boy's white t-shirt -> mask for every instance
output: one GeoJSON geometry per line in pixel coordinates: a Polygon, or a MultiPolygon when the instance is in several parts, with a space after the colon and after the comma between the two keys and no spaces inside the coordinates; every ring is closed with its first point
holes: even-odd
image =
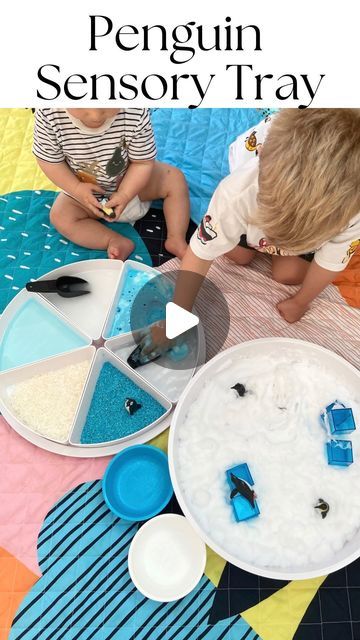
{"type": "MultiPolygon", "coordinates": [[[[239,137],[230,148],[230,166],[234,171],[221,182],[214,193],[206,213],[190,241],[191,248],[195,255],[204,260],[212,260],[230,251],[239,245],[273,255],[301,255],[297,253],[280,249],[267,242],[264,232],[255,225],[249,223],[250,216],[256,216],[258,187],[259,163],[257,152],[265,138],[269,122],[261,122],[255,129],[239,137]]],[[[332,271],[342,271],[360,244],[360,212],[352,220],[348,228],[320,247],[309,247],[307,253],[315,253],[314,259],[319,266],[332,271]]]]}
{"type": "Polygon", "coordinates": [[[94,129],[86,127],[81,121],[73,117],[64,109],[55,109],[47,108],[36,110],[35,117],[33,152],[39,159],[52,163],[66,162],[72,170],[81,180],[99,184],[109,194],[117,189],[128,167],[130,161],[138,161],[153,160],[156,156],[156,147],[148,110],[139,108],[121,109],[116,116],[109,119],[99,128],[94,129]]]}

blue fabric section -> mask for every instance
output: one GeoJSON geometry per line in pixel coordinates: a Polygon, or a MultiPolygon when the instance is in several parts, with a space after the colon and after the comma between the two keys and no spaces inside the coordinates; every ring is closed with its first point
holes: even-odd
{"type": "Polygon", "coordinates": [[[229,146],[238,136],[261,121],[272,110],[266,109],[243,109],[156,109],[152,111],[152,123],[155,135],[158,153],[157,157],[159,161],[167,162],[178,167],[184,172],[189,186],[191,205],[191,218],[198,224],[207,209],[209,201],[218,184],[229,172],[228,156],[229,146]]]}
{"type": "MultiPolygon", "coordinates": [[[[62,237],[49,222],[49,212],[57,194],[52,191],[19,191],[18,192],[0,195],[0,314],[16,294],[31,278],[35,279],[58,267],[78,261],[99,258],[106,258],[106,252],[87,249],[78,246],[62,237]]],[[[132,239],[135,244],[135,249],[130,258],[151,265],[151,258],[143,241],[130,224],[111,224],[110,227],[127,237],[132,239]]]]}
{"type": "Polygon", "coordinates": [[[182,600],[170,603],[161,603],[149,600],[136,590],[128,574],[127,557],[130,543],[138,528],[138,524],[122,522],[108,510],[102,497],[101,480],[81,485],[61,498],[45,519],[38,541],[39,562],[43,575],[25,597],[14,620],[9,640],[92,640],[131,640],[135,637],[139,640],[199,640],[203,638],[207,640],[241,640],[245,635],[248,640],[253,640],[258,637],[238,614],[208,627],[207,623],[216,592],[212,583],[204,576],[195,590],[182,600]]]}

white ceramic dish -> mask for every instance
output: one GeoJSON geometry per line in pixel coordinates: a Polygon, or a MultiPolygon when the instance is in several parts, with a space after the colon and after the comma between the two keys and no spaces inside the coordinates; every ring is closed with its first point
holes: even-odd
{"type": "MultiPolygon", "coordinates": [[[[71,264],[57,269],[47,274],[41,279],[54,279],[62,275],[76,275],[88,280],[92,294],[70,299],[62,298],[53,294],[43,294],[29,293],[23,288],[7,307],[0,319],[0,336],[4,336],[7,329],[20,308],[30,299],[34,299],[72,330],[74,334],[83,340],[84,346],[73,350],[0,372],[0,411],[12,427],[22,436],[37,446],[58,454],[79,457],[96,457],[113,455],[130,444],[141,444],[157,436],[169,426],[174,405],[187,383],[194,373],[194,368],[186,371],[171,371],[157,365],[150,365],[151,371],[145,367],[144,376],[141,369],[134,371],[127,365],[126,359],[130,351],[135,345],[130,334],[125,334],[108,341],[104,348],[105,328],[116,307],[124,276],[125,266],[157,273],[154,269],[132,261],[91,260],[71,264]],[[71,430],[69,440],[65,443],[44,437],[21,422],[11,409],[8,391],[9,387],[30,376],[46,372],[78,362],[90,352],[93,361],[71,430]],[[146,425],[142,430],[116,441],[99,443],[95,445],[80,445],[80,434],[95,385],[98,372],[98,363],[105,361],[110,361],[160,402],[165,408],[164,416],[150,425],[146,425]],[[117,344],[126,345],[126,350],[117,352],[117,344]]],[[[202,363],[205,358],[205,344],[203,330],[199,326],[199,359],[202,363]]]]}
{"type": "Polygon", "coordinates": [[[194,530],[185,517],[174,514],[163,514],[152,519],[145,523],[134,536],[129,549],[128,564],[130,576],[137,589],[149,599],[162,602],[169,602],[183,598],[194,589],[202,577],[206,563],[206,548],[204,543],[194,530]]]}
{"type": "Polygon", "coordinates": [[[321,364],[336,371],[344,384],[353,389],[360,389],[360,372],[338,355],[324,348],[311,343],[293,339],[279,338],[270,338],[246,342],[231,348],[221,353],[203,366],[190,382],[181,397],[174,414],[171,425],[169,440],[169,467],[174,490],[182,510],[193,526],[205,542],[221,556],[233,564],[249,572],[269,578],[285,580],[298,580],[311,578],[329,574],[349,564],[360,556],[360,521],[358,532],[340,551],[334,553],[331,563],[327,564],[316,562],[299,567],[289,567],[285,570],[276,566],[263,568],[255,562],[251,564],[241,560],[229,552],[227,548],[216,543],[208,532],[204,531],[197,521],[196,515],[187,503],[178,481],[179,468],[180,462],[177,455],[178,451],[177,444],[186,415],[191,404],[195,402],[206,379],[213,377],[233,360],[242,357],[254,357],[260,355],[279,354],[290,349],[292,353],[298,352],[299,356],[314,358],[321,364]]]}

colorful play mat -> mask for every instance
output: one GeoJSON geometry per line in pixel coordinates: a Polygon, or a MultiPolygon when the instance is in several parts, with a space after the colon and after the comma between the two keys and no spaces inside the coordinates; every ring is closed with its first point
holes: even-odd
{"type": "MultiPolygon", "coordinates": [[[[103,500],[99,481],[110,459],[75,459],[60,457],[38,448],[23,439],[0,417],[0,440],[2,456],[0,482],[0,639],[83,640],[156,640],[257,640],[360,640],[360,560],[336,573],[316,579],[287,583],[265,579],[245,572],[227,563],[209,549],[205,573],[197,588],[183,600],[167,604],[147,600],[132,586],[127,567],[127,552],[131,541],[141,523],[128,524],[112,515],[103,500]]],[[[65,264],[91,258],[104,257],[104,253],[79,248],[60,236],[49,222],[49,211],[57,190],[42,174],[31,153],[33,114],[30,109],[14,110],[2,109],[0,113],[0,302],[1,312],[27,281],[65,264]]],[[[360,255],[355,255],[334,286],[326,288],[300,323],[289,325],[277,314],[275,303],[295,289],[272,282],[268,258],[258,255],[250,269],[237,267],[221,258],[212,268],[211,277],[225,295],[231,315],[231,328],[224,348],[255,337],[284,336],[309,340],[332,350],[360,368],[360,255]]],[[[189,181],[193,219],[196,223],[204,212],[215,186],[228,171],[228,145],[241,133],[253,127],[267,114],[258,110],[156,110],[151,113],[160,159],[179,165],[189,181]]],[[[133,228],[121,229],[136,242],[132,259],[167,270],[179,265],[164,250],[165,229],[161,209],[153,209],[133,228]]],[[[166,431],[152,443],[166,451],[168,438],[166,431]]],[[[165,510],[180,513],[179,507],[174,499],[165,510]]],[[[211,352],[211,331],[206,338],[211,352]]]]}

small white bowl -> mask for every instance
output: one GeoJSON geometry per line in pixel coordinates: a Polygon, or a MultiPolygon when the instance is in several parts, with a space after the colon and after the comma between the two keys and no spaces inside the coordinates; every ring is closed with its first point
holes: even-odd
{"type": "Polygon", "coordinates": [[[206,547],[204,543],[195,532],[185,517],[173,514],[163,514],[152,519],[142,526],[134,537],[129,549],[128,560],[128,566],[131,579],[138,590],[149,599],[161,602],[170,602],[183,598],[194,589],[202,577],[206,563],[206,547]]]}

